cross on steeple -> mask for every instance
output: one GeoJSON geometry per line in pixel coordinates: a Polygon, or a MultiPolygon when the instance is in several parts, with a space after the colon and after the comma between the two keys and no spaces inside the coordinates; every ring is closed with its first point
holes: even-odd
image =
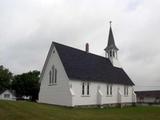
{"type": "Polygon", "coordinates": [[[112,21],[109,21],[110,25],[111,28],[112,21]]]}

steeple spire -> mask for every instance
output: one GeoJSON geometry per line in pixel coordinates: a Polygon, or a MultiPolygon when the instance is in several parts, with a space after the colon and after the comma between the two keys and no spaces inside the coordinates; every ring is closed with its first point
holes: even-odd
{"type": "Polygon", "coordinates": [[[103,50],[105,50],[106,57],[110,60],[113,65],[113,66],[120,67],[121,67],[118,60],[118,53],[117,53],[119,49],[117,47],[115,44],[114,38],[111,25],[112,21],[108,22],[110,23],[110,27],[109,31],[108,42],[107,47],[103,50]]]}
{"type": "Polygon", "coordinates": [[[110,27],[108,40],[108,44],[106,48],[104,49],[106,50],[113,49],[118,50],[120,50],[116,47],[114,39],[111,25],[112,23],[112,21],[108,22],[110,23],[110,27]]]}

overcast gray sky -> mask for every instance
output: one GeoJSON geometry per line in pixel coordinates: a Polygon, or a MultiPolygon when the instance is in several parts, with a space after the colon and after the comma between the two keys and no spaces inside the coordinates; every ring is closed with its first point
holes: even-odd
{"type": "Polygon", "coordinates": [[[14,74],[18,74],[36,69],[41,71],[50,46],[52,41],[54,41],[84,50],[84,46],[87,41],[90,45],[90,52],[103,56],[104,56],[104,49],[107,45],[107,41],[109,28],[109,21],[112,20],[112,26],[116,44],[120,50],[119,51],[119,60],[124,69],[135,83],[138,89],[160,89],[160,24],[160,0],[0,0],[0,63],[11,70],[14,74]]]}

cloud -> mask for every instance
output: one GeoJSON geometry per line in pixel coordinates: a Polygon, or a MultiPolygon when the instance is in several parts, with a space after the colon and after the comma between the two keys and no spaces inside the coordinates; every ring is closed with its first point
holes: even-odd
{"type": "Polygon", "coordinates": [[[160,86],[160,74],[159,76],[160,65],[159,61],[160,57],[159,53],[160,49],[159,47],[160,41],[159,42],[160,34],[159,35],[160,27],[160,15],[158,14],[160,2],[157,0],[152,1],[148,0],[111,0],[113,1],[105,0],[83,0],[79,1],[71,0],[26,0],[6,0],[0,2],[0,63],[9,68],[15,74],[26,72],[35,69],[41,70],[51,43],[51,41],[56,41],[76,48],[83,49],[86,42],[90,43],[90,52],[104,56],[104,49],[107,44],[109,25],[108,23],[111,19],[113,22],[112,27],[116,43],[120,50],[119,53],[119,58],[122,65],[137,86],[160,86]]]}

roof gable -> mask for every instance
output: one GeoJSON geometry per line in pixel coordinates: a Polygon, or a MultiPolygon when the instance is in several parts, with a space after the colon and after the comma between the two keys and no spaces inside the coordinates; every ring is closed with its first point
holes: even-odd
{"type": "Polygon", "coordinates": [[[15,90],[11,90],[8,89],[0,91],[0,95],[6,92],[8,92],[13,95],[15,95],[15,90]]]}
{"type": "Polygon", "coordinates": [[[130,79],[123,69],[114,67],[109,60],[109,59],[96,55],[89,53],[67,46],[54,42],[53,43],[56,48],[61,60],[67,74],[70,79],[74,79],[83,80],[100,82],[113,83],[117,84],[134,85],[134,84],[130,79]]]}

